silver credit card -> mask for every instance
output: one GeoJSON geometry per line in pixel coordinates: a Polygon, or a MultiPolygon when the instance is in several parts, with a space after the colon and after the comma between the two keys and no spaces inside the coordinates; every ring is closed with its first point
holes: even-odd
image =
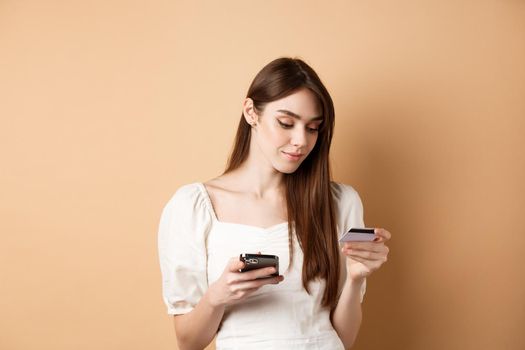
{"type": "Polygon", "coordinates": [[[372,241],[377,237],[374,233],[374,229],[372,228],[352,228],[342,236],[339,240],[339,242],[365,241],[372,241]]]}

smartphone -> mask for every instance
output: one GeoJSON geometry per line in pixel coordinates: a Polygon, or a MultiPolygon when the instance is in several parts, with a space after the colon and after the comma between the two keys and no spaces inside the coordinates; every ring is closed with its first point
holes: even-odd
{"type": "Polygon", "coordinates": [[[268,267],[276,267],[276,272],[272,274],[265,277],[259,277],[262,278],[274,277],[279,276],[279,260],[278,256],[274,255],[254,254],[250,254],[246,253],[244,254],[240,254],[240,260],[245,263],[245,267],[238,272],[244,272],[256,269],[268,267]]]}
{"type": "Polygon", "coordinates": [[[352,228],[342,236],[339,240],[339,242],[365,241],[374,241],[377,237],[374,232],[374,228],[352,228]]]}

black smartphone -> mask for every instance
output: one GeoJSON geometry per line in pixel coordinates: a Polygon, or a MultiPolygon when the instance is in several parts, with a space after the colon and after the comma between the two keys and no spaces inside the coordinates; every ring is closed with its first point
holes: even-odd
{"type": "Polygon", "coordinates": [[[259,277],[261,278],[274,277],[279,276],[279,260],[278,256],[274,255],[256,254],[252,254],[247,253],[243,254],[240,254],[240,260],[245,263],[245,267],[238,272],[244,272],[256,269],[264,268],[269,267],[276,267],[276,272],[268,276],[264,277],[259,277]]]}

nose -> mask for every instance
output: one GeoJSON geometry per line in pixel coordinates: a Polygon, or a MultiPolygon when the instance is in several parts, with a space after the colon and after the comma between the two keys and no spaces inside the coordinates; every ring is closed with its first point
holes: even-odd
{"type": "Polygon", "coordinates": [[[306,132],[303,128],[297,128],[292,134],[291,140],[291,144],[298,148],[306,145],[307,141],[307,137],[306,132]]]}

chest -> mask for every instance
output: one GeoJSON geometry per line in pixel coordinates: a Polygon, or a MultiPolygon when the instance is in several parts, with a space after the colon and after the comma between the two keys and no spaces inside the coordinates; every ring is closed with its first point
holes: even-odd
{"type": "Polygon", "coordinates": [[[265,228],[271,227],[287,221],[287,213],[285,200],[283,198],[265,199],[254,199],[247,196],[230,194],[222,192],[209,191],[209,194],[215,215],[218,221],[225,223],[235,223],[265,228]]]}

